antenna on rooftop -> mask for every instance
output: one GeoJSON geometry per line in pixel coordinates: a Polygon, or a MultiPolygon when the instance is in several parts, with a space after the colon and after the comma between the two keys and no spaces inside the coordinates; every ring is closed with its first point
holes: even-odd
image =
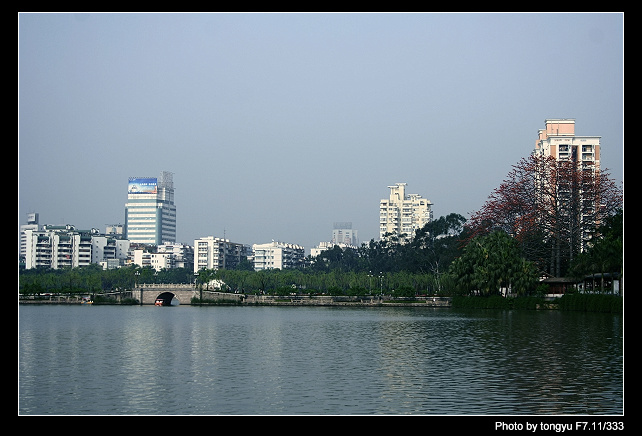
{"type": "Polygon", "coordinates": [[[162,171],[160,177],[159,185],[163,188],[173,189],[173,173],[168,171],[162,171]]]}

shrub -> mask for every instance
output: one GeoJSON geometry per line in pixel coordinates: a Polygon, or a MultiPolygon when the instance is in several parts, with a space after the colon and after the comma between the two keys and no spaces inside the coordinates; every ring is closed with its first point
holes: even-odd
{"type": "Polygon", "coordinates": [[[623,313],[623,300],[621,296],[606,294],[582,294],[576,293],[574,294],[564,294],[559,300],[559,307],[561,310],[594,312],[615,313],[623,313]]]}

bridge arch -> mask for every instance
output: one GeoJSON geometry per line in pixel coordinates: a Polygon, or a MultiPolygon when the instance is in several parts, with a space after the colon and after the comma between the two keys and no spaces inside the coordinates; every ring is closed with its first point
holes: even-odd
{"type": "Polygon", "coordinates": [[[155,301],[155,305],[160,306],[175,306],[180,305],[180,301],[178,297],[172,292],[167,291],[161,293],[156,297],[155,301]]]}
{"type": "Polygon", "coordinates": [[[141,305],[156,305],[159,298],[162,305],[190,304],[191,299],[197,294],[197,289],[194,285],[184,284],[140,284],[136,294],[141,305]]]}

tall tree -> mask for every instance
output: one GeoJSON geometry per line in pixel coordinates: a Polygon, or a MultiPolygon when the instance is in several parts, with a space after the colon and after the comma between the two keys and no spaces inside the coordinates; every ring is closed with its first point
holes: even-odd
{"type": "Polygon", "coordinates": [[[534,289],[538,276],[536,266],[530,262],[521,257],[516,240],[501,230],[497,230],[487,235],[481,235],[474,238],[463,250],[463,255],[455,260],[451,265],[449,272],[455,282],[459,292],[463,294],[476,293],[484,296],[501,294],[503,289],[509,289],[514,293],[521,295],[527,294],[534,289]]]}
{"type": "Polygon", "coordinates": [[[541,270],[556,276],[564,275],[574,257],[585,249],[590,238],[602,222],[622,206],[622,192],[610,178],[607,170],[598,171],[591,167],[579,167],[575,161],[559,161],[551,157],[532,155],[519,161],[497,189],[495,189],[483,207],[473,215],[467,225],[470,230],[470,238],[500,229],[517,239],[524,257],[537,263],[541,270]]]}

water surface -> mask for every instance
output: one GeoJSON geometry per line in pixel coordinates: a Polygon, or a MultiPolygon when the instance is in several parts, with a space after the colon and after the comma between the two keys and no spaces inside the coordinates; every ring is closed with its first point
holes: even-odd
{"type": "Polygon", "coordinates": [[[254,307],[194,307],[23,305],[19,306],[19,413],[47,415],[118,414],[171,415],[216,414],[236,415],[327,414],[521,415],[544,414],[623,414],[623,329],[621,316],[551,311],[463,311],[441,308],[254,307]]]}

